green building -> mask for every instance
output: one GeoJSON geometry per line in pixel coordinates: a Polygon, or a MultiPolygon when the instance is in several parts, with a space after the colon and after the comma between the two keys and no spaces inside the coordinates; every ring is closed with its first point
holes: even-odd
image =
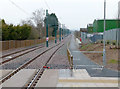
{"type": "MultiPolygon", "coordinates": [[[[107,19],[106,22],[106,31],[111,29],[120,28],[120,20],[112,19],[107,19]]],[[[104,30],[104,20],[102,19],[100,20],[94,20],[93,25],[93,32],[103,32],[104,30]]]]}

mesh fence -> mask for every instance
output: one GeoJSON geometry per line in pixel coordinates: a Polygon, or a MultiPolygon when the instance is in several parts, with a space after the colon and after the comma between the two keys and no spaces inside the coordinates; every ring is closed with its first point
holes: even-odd
{"type": "MultiPolygon", "coordinates": [[[[118,49],[119,47],[120,49],[120,29],[111,29],[113,30],[109,30],[105,32],[105,41],[108,42],[109,41],[112,45],[114,43],[118,49]]],[[[81,32],[81,36],[82,40],[83,43],[96,42],[100,40],[103,40],[103,33],[99,33],[89,34],[85,32],[81,32]]]]}
{"type": "Polygon", "coordinates": [[[106,31],[105,34],[105,40],[110,42],[112,45],[112,43],[116,44],[117,47],[120,47],[120,29],[111,29],[113,30],[106,31]]]}

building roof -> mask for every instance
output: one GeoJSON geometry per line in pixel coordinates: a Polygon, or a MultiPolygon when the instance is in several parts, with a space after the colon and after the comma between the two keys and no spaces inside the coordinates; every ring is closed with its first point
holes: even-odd
{"type": "Polygon", "coordinates": [[[87,27],[93,27],[93,24],[88,24],[87,27]]]}
{"type": "MultiPolygon", "coordinates": [[[[114,21],[119,19],[106,19],[108,21],[114,21]]],[[[105,20],[103,19],[96,19],[94,20],[100,21],[105,20]]]]}
{"type": "Polygon", "coordinates": [[[87,28],[80,28],[80,31],[83,32],[87,32],[87,28]]]}

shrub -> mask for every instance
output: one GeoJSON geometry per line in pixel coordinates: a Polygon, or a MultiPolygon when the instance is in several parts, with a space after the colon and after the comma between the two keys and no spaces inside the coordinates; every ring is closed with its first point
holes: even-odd
{"type": "Polygon", "coordinates": [[[108,44],[111,42],[107,41],[107,45],[108,44]]]}

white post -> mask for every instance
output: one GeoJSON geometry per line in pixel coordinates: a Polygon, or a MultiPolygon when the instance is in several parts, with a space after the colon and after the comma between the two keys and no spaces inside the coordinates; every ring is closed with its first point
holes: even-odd
{"type": "Polygon", "coordinates": [[[106,64],[106,56],[105,43],[105,36],[106,24],[106,0],[104,0],[104,28],[103,41],[104,41],[103,44],[104,45],[103,50],[103,68],[106,64]]]}

